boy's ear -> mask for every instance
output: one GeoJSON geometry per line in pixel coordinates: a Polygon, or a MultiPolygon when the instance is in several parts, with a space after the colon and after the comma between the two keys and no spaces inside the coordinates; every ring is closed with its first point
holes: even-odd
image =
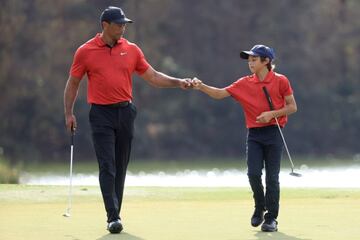
{"type": "Polygon", "coordinates": [[[269,60],[271,59],[267,57],[267,59],[266,57],[264,63],[265,61],[265,65],[266,65],[272,61],[269,60]]]}

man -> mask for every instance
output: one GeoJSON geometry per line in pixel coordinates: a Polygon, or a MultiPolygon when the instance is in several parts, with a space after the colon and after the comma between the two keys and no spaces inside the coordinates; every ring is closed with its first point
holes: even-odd
{"type": "Polygon", "coordinates": [[[121,8],[110,6],[103,11],[100,18],[103,31],[77,49],[74,58],[64,93],[65,120],[67,129],[72,131],[76,130],[77,125],[73,110],[75,100],[78,92],[80,82],[86,72],[88,79],[88,101],[91,106],[89,117],[92,133],[93,142],[99,166],[99,180],[107,216],[107,227],[110,233],[120,233],[123,228],[121,221],[120,214],[123,196],[125,177],[131,149],[131,144],[133,136],[134,120],[136,116],[136,109],[132,101],[132,82],[131,75],[135,72],[143,79],[155,87],[173,88],[178,87],[184,89],[191,87],[190,79],[178,79],[164,74],[153,69],[146,60],[141,50],[137,45],[126,40],[123,36],[127,23],[133,23],[125,15],[121,8]]]}

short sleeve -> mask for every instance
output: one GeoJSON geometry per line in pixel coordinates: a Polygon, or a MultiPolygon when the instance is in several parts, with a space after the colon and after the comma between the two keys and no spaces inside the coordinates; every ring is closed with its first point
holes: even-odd
{"type": "Polygon", "coordinates": [[[86,72],[86,69],[84,53],[83,49],[80,46],[75,53],[72,65],[70,71],[70,75],[77,78],[82,79],[82,78],[86,72]]]}
{"type": "Polygon", "coordinates": [[[141,75],[148,69],[150,65],[145,58],[144,54],[138,46],[136,46],[136,47],[138,54],[138,58],[136,62],[135,70],[137,73],[137,74],[141,75]]]}
{"type": "Polygon", "coordinates": [[[286,78],[288,77],[282,76],[281,75],[280,82],[280,94],[283,96],[288,96],[293,94],[293,90],[290,84],[290,81],[286,78]]]}
{"type": "Polygon", "coordinates": [[[243,80],[242,82],[243,78],[239,79],[233,83],[226,87],[225,88],[226,91],[232,96],[236,95],[241,87],[243,80]]]}

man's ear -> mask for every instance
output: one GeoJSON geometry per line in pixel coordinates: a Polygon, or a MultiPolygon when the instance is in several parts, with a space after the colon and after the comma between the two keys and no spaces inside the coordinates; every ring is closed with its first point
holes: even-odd
{"type": "Polygon", "coordinates": [[[110,24],[108,22],[104,21],[101,22],[102,29],[106,29],[104,28],[106,27],[110,24]]]}

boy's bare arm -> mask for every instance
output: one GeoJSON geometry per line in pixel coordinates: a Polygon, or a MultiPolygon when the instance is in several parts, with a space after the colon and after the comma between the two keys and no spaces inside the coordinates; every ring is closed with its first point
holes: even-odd
{"type": "Polygon", "coordinates": [[[222,99],[226,97],[229,97],[230,95],[226,89],[224,88],[218,88],[206,85],[199,79],[195,78],[192,80],[192,84],[193,88],[201,91],[205,93],[211,97],[215,99],[222,99]]]}
{"type": "Polygon", "coordinates": [[[276,110],[269,111],[261,113],[257,118],[257,122],[262,123],[268,123],[272,119],[276,117],[277,118],[282,116],[289,115],[296,112],[297,111],[297,107],[295,99],[293,95],[290,95],[285,97],[285,105],[283,108],[276,110]]]}

